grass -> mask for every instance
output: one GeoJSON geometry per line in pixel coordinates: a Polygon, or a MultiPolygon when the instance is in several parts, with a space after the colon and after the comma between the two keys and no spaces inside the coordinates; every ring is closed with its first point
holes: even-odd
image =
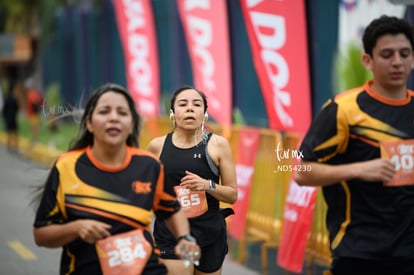
{"type": "MultiPolygon", "coordinates": [[[[70,142],[77,136],[78,130],[78,125],[73,122],[58,122],[58,128],[56,131],[52,131],[49,122],[44,119],[40,119],[40,125],[39,138],[38,142],[47,145],[54,147],[58,150],[63,152],[68,150],[70,142]]],[[[31,131],[30,124],[26,116],[21,114],[18,119],[19,134],[20,136],[29,140],[32,140],[32,135],[31,131]]],[[[4,123],[5,122],[1,121],[0,125],[3,132],[4,132],[4,123]]]]}

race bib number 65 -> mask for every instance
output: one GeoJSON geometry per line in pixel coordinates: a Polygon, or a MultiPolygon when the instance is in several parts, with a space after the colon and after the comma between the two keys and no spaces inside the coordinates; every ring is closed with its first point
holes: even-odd
{"type": "Polygon", "coordinates": [[[104,275],[134,275],[141,274],[144,269],[149,258],[152,252],[152,248],[149,242],[145,238],[141,229],[137,229],[125,233],[119,234],[100,240],[96,244],[96,248],[102,271],[104,275]]]}
{"type": "Polygon", "coordinates": [[[207,200],[206,195],[204,191],[192,191],[184,187],[180,186],[175,186],[174,189],[181,206],[187,217],[190,218],[199,216],[205,213],[208,209],[207,200]]]}
{"type": "Polygon", "coordinates": [[[384,184],[387,186],[395,186],[410,185],[414,185],[414,139],[405,140],[391,141],[381,142],[381,157],[389,160],[394,164],[396,171],[395,176],[388,182],[384,184]]]}

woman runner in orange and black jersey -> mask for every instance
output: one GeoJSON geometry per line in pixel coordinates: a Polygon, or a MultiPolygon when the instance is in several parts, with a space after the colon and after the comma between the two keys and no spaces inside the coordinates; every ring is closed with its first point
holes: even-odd
{"type": "MultiPolygon", "coordinates": [[[[34,237],[37,245],[48,247],[63,247],[60,269],[60,274],[113,274],[130,269],[127,274],[166,274],[166,267],[158,263],[158,256],[155,252],[149,227],[153,211],[159,219],[163,219],[174,236],[187,236],[190,232],[188,222],[174,194],[169,187],[164,185],[164,174],[163,165],[150,153],[138,148],[138,141],[140,117],[136,111],[131,96],[122,86],[107,84],[97,89],[88,102],[80,126],[80,136],[68,152],[60,156],[52,168],[44,188],[34,223],[34,237]]],[[[201,251],[195,241],[191,242],[182,237],[175,248],[176,252],[179,256],[190,253],[198,260],[201,251]]]]}

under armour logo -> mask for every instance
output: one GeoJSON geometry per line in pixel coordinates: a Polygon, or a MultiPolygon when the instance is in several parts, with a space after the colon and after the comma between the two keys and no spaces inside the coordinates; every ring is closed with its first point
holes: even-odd
{"type": "Polygon", "coordinates": [[[197,154],[194,154],[193,158],[195,159],[198,158],[200,159],[201,157],[201,153],[197,154]]]}

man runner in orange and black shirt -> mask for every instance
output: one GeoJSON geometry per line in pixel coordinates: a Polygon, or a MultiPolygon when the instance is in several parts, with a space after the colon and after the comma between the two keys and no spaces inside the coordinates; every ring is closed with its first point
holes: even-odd
{"type": "Polygon", "coordinates": [[[330,245],[333,259],[329,274],[339,275],[343,274],[408,275],[414,274],[414,151],[414,92],[407,89],[407,81],[414,64],[414,32],[412,26],[404,20],[395,17],[383,16],[371,22],[366,29],[363,37],[364,51],[362,60],[366,68],[373,72],[373,80],[367,82],[364,86],[353,89],[336,96],[325,104],[308,131],[300,147],[303,154],[302,164],[309,165],[310,172],[296,172],[295,179],[300,185],[322,186],[324,197],[328,207],[326,221],[330,236],[330,245]]]}

